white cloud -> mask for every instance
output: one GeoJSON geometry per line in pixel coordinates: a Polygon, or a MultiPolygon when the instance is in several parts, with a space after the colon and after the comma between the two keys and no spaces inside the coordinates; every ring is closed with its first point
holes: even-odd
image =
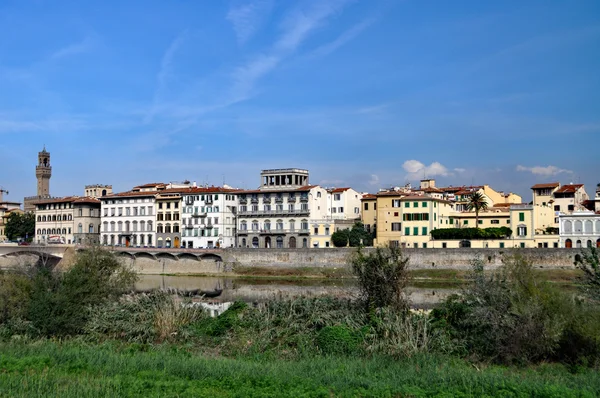
{"type": "Polygon", "coordinates": [[[91,37],[86,37],[80,42],[69,45],[58,50],[49,56],[51,60],[57,60],[69,56],[86,52],[92,47],[92,41],[91,37]]]}
{"type": "Polygon", "coordinates": [[[272,9],[273,4],[273,0],[259,0],[231,8],[228,13],[226,19],[231,22],[236,33],[239,45],[241,45],[248,41],[257,31],[272,9]]]}
{"type": "Polygon", "coordinates": [[[368,184],[372,186],[379,185],[379,182],[380,180],[378,175],[372,174],[370,180],[369,179],[368,184]]]}
{"type": "Polygon", "coordinates": [[[552,165],[546,166],[540,166],[526,167],[519,164],[516,168],[517,171],[531,172],[533,174],[543,176],[552,176],[563,173],[572,174],[572,171],[566,169],[562,169],[552,165]]]}
{"type": "Polygon", "coordinates": [[[455,169],[452,169],[458,173],[462,173],[466,172],[466,169],[462,168],[454,168],[455,169]]]}
{"type": "Polygon", "coordinates": [[[448,176],[452,175],[445,166],[438,162],[434,162],[427,166],[421,162],[416,160],[408,160],[404,162],[402,168],[408,173],[407,178],[411,179],[415,179],[428,178],[436,176],[448,176]]]}

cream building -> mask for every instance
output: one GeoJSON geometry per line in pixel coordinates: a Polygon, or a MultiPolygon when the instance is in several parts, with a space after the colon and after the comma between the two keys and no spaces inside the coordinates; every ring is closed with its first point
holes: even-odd
{"type": "Polygon", "coordinates": [[[238,192],[238,200],[239,204],[237,213],[238,231],[238,246],[243,247],[268,248],[306,248],[311,247],[311,220],[324,220],[327,216],[327,190],[321,187],[309,184],[309,174],[307,170],[290,168],[292,169],[282,169],[262,170],[261,175],[261,185],[259,189],[242,191],[238,192]]]}
{"type": "Polygon", "coordinates": [[[50,244],[54,243],[69,244],[95,244],[99,242],[100,217],[100,201],[94,198],[73,196],[73,197],[56,198],[43,200],[34,203],[35,207],[36,227],[36,243],[41,244],[50,244]]]}
{"type": "Polygon", "coordinates": [[[103,196],[105,196],[113,193],[112,185],[107,185],[96,184],[90,185],[85,186],[84,191],[84,196],[93,198],[98,199],[103,196]]]}
{"type": "Polygon", "coordinates": [[[237,229],[236,224],[238,200],[237,195],[238,190],[225,187],[194,187],[181,193],[183,201],[182,214],[182,247],[191,248],[238,247],[237,240],[237,229]]]}
{"type": "Polygon", "coordinates": [[[181,216],[182,198],[180,192],[176,189],[166,189],[161,191],[155,196],[156,232],[156,246],[159,248],[177,248],[181,247],[181,216]]]}
{"type": "Polygon", "coordinates": [[[365,230],[370,233],[374,233],[376,231],[377,217],[377,196],[372,194],[364,194],[361,200],[362,204],[361,219],[363,223],[365,230]]]}

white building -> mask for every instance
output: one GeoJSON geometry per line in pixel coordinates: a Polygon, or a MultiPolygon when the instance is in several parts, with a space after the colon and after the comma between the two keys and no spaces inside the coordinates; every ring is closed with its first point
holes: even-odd
{"type": "Polygon", "coordinates": [[[578,248],[595,246],[600,248],[600,215],[590,211],[575,211],[570,214],[559,214],[560,247],[567,248],[578,248]]]}
{"type": "Polygon", "coordinates": [[[311,239],[310,220],[321,220],[327,217],[327,191],[320,186],[309,185],[309,174],[307,170],[291,168],[283,169],[262,170],[261,175],[261,185],[259,189],[238,192],[238,247],[273,248],[290,248],[311,247],[311,239]]]}
{"type": "MultiPolygon", "coordinates": [[[[351,229],[354,223],[361,220],[361,204],[362,194],[349,187],[343,188],[335,188],[327,189],[327,210],[323,218],[320,219],[310,218],[310,244],[312,248],[322,248],[333,247],[331,240],[331,235],[337,230],[346,228],[351,229]]],[[[323,215],[318,211],[319,216],[323,215]]]]}
{"type": "Polygon", "coordinates": [[[154,247],[156,243],[155,220],[155,210],[156,197],[159,189],[164,190],[165,184],[148,184],[136,187],[130,191],[121,193],[111,194],[100,198],[102,215],[101,224],[101,244],[115,246],[154,247]]]}
{"type": "Polygon", "coordinates": [[[222,187],[191,187],[191,188],[179,191],[182,197],[182,226],[181,239],[183,248],[191,248],[236,247],[236,215],[237,201],[236,190],[222,187]]]}

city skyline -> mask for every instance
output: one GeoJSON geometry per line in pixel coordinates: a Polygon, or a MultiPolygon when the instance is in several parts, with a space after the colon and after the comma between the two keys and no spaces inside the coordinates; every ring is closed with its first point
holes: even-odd
{"type": "Polygon", "coordinates": [[[594,1],[571,3],[548,1],[485,3],[472,1],[427,3],[410,1],[302,1],[292,4],[271,0],[168,5],[156,3],[107,1],[93,6],[67,2],[8,2],[0,6],[1,28],[7,40],[0,45],[0,166],[3,171],[0,185],[11,192],[4,199],[16,201],[35,194],[35,163],[44,143],[52,156],[53,176],[49,186],[52,196],[81,195],[87,184],[112,184],[116,193],[147,182],[189,181],[256,189],[261,169],[296,167],[310,170],[312,183],[327,186],[350,186],[362,192],[375,192],[380,188],[418,182],[424,176],[437,179],[439,185],[490,185],[499,190],[518,193],[528,203],[531,185],[542,182],[583,183],[592,197],[600,168],[597,152],[600,134],[600,77],[600,4],[594,1]]]}

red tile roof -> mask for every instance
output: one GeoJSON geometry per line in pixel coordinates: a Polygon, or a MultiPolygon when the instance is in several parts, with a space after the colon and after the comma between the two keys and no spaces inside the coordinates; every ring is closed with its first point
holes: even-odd
{"type": "Polygon", "coordinates": [[[263,193],[267,193],[271,194],[276,193],[302,192],[307,192],[311,190],[311,189],[319,186],[315,185],[307,185],[309,186],[304,186],[297,188],[291,188],[283,190],[274,188],[275,189],[266,189],[262,190],[258,189],[254,190],[243,190],[235,191],[239,194],[246,194],[263,193]]]}
{"type": "Polygon", "coordinates": [[[564,185],[558,189],[555,193],[573,193],[577,191],[577,190],[585,185],[581,184],[567,184],[569,185],[564,185]]]}
{"type": "Polygon", "coordinates": [[[377,197],[377,196],[373,194],[365,194],[363,195],[361,200],[363,200],[370,199],[370,200],[378,198],[377,197]]]}
{"type": "Polygon", "coordinates": [[[560,183],[558,182],[554,182],[550,183],[546,183],[536,184],[531,187],[531,189],[540,189],[555,188],[560,186],[560,183]]]}
{"type": "Polygon", "coordinates": [[[337,193],[344,192],[352,188],[348,187],[345,187],[343,188],[337,188],[329,189],[328,192],[333,193],[337,193]]]}
{"type": "Polygon", "coordinates": [[[164,186],[167,184],[161,183],[150,183],[146,184],[134,187],[134,189],[147,188],[152,188],[158,186],[164,186]]]}

